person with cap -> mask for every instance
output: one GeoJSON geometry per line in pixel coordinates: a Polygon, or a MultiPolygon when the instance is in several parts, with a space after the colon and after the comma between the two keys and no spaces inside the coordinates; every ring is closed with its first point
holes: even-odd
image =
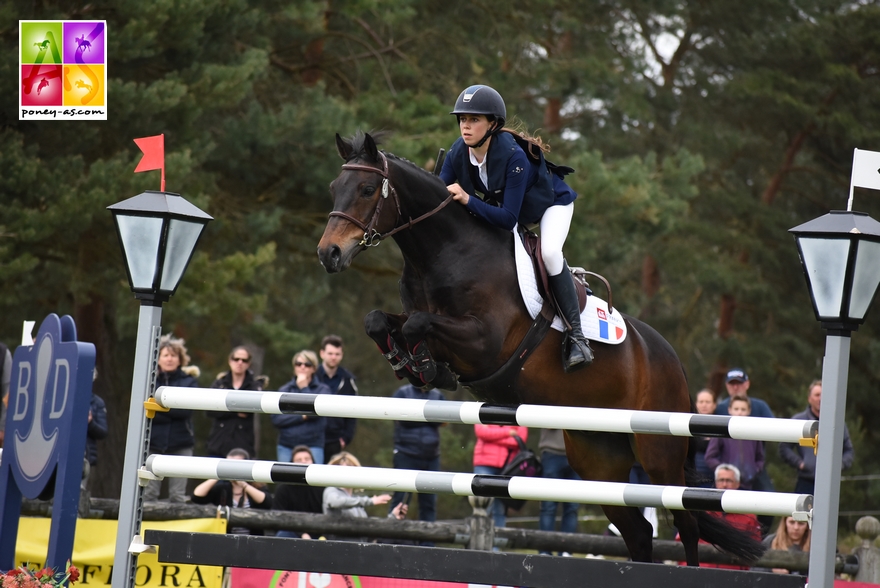
{"type": "MultiPolygon", "coordinates": [[[[734,368],[728,371],[726,378],[726,386],[729,397],[719,402],[714,413],[718,415],[729,415],[729,406],[731,398],[735,396],[744,396],[748,398],[751,406],[751,417],[774,418],[773,412],[765,401],[754,397],[748,394],[751,384],[748,374],[743,368],[734,368]]],[[[762,468],[752,481],[752,490],[759,491],[774,492],[775,488],[766,468],[762,468]]],[[[759,515],[758,519],[764,532],[768,532],[773,522],[773,517],[768,515],[759,515]]],[[[765,454],[764,441],[759,441],[765,454]]]]}
{"type": "Polygon", "coordinates": [[[741,368],[734,368],[727,372],[726,381],[726,386],[729,397],[723,400],[718,402],[715,411],[715,415],[728,415],[729,411],[728,407],[731,397],[739,395],[748,396],[751,403],[751,416],[755,417],[770,418],[775,418],[769,406],[765,401],[748,395],[748,391],[751,384],[748,374],[741,368]]]}
{"type": "Polygon", "coordinates": [[[571,168],[559,167],[545,160],[544,153],[550,148],[539,138],[505,127],[507,116],[505,101],[496,90],[486,85],[473,85],[461,92],[451,113],[457,117],[461,135],[451,147],[443,164],[440,174],[454,200],[490,225],[507,230],[536,224],[540,225],[542,257],[549,277],[550,289],[569,328],[563,344],[563,368],[568,372],[587,366],[593,361],[593,353],[581,329],[580,312],[574,283],[561,249],[568,235],[573,214],[573,203],[578,195],[564,182],[563,175],[572,172],[571,168]]]}

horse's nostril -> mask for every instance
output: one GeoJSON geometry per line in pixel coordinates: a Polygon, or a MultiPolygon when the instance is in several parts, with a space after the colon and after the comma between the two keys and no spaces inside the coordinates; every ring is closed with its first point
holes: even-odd
{"type": "Polygon", "coordinates": [[[325,248],[319,247],[318,256],[321,263],[325,270],[331,273],[335,273],[341,271],[342,249],[337,245],[330,245],[325,248]]]}

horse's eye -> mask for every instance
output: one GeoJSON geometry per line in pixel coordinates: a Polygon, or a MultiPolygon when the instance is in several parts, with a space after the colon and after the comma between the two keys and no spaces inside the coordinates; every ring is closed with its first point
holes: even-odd
{"type": "Polygon", "coordinates": [[[377,187],[368,185],[364,187],[363,192],[364,197],[371,197],[375,194],[376,190],[376,188],[377,187]]]}

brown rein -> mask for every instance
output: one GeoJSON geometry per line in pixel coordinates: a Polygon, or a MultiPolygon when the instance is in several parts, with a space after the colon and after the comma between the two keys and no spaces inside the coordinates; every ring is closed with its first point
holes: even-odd
{"type": "Polygon", "coordinates": [[[382,169],[360,164],[343,164],[341,169],[366,171],[376,173],[383,177],[381,197],[368,224],[364,223],[348,214],[340,211],[332,211],[328,217],[338,216],[350,222],[364,231],[364,238],[357,244],[367,247],[377,246],[383,240],[403,230],[411,228],[416,224],[432,216],[447,206],[453,199],[452,193],[434,209],[414,219],[410,218],[409,221],[385,233],[381,234],[375,229],[375,225],[378,221],[384,201],[392,194],[397,210],[397,217],[399,221],[402,216],[399,198],[396,190],[391,184],[389,174],[388,161],[384,154],[380,152],[379,154],[383,165],[382,169]]]}

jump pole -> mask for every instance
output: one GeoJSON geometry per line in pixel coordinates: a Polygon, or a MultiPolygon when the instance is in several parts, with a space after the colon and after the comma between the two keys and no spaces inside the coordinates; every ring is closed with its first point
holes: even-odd
{"type": "Polygon", "coordinates": [[[219,479],[329,487],[351,487],[386,492],[412,492],[474,496],[635,507],[659,507],[676,510],[698,510],[778,516],[791,516],[799,520],[808,520],[814,502],[811,495],[632,484],[591,481],[481,475],[469,473],[436,472],[366,467],[353,467],[313,464],[309,465],[267,461],[160,455],[149,455],[139,475],[142,485],[153,479],[174,478],[219,479]]]}
{"type": "Polygon", "coordinates": [[[184,409],[272,414],[302,414],[314,416],[385,420],[471,424],[491,424],[632,434],[651,434],[681,436],[701,436],[790,443],[813,444],[819,428],[819,421],[697,414],[688,413],[535,405],[504,406],[477,402],[424,400],[381,397],[323,395],[293,393],[242,391],[175,387],[160,387],[155,394],[156,403],[147,405],[147,410],[184,409]]]}

